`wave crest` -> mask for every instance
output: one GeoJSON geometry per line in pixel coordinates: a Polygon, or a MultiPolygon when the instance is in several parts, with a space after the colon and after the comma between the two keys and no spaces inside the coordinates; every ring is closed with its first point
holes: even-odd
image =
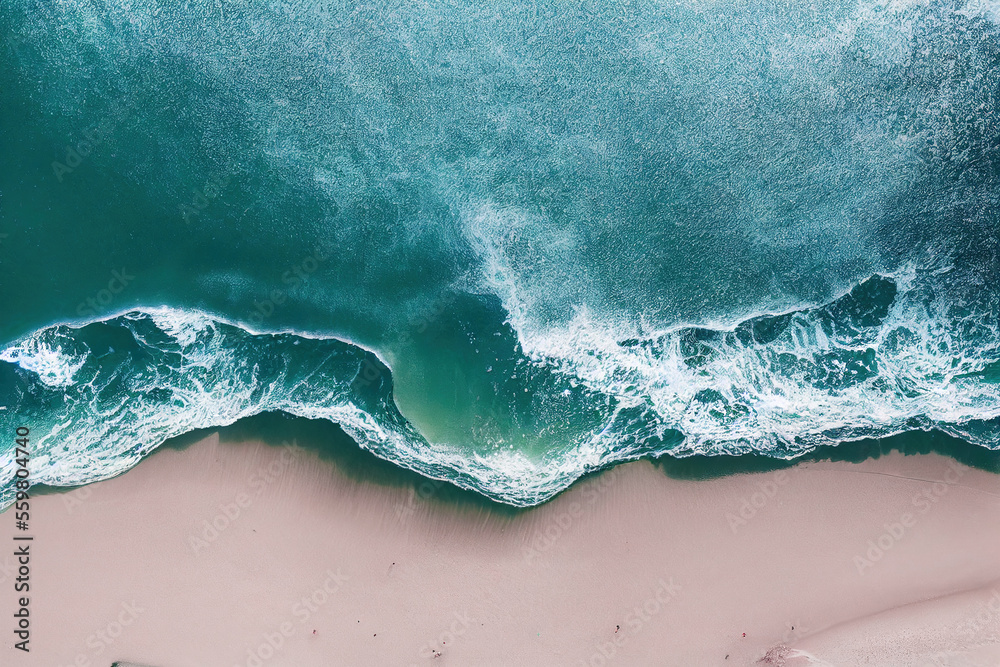
{"type": "MultiPolygon", "coordinates": [[[[105,479],[126,470],[167,439],[195,429],[223,426],[269,410],[336,422],[365,449],[425,475],[448,480],[509,504],[528,505],[546,500],[589,470],[650,454],[674,455],[759,453],[788,459],[821,445],[934,427],[988,448],[997,448],[996,418],[1000,417],[1000,348],[996,322],[982,303],[958,307],[941,295],[943,270],[874,276],[828,305],[754,317],[727,328],[687,327],[626,337],[637,329],[595,320],[582,311],[568,326],[545,331],[517,329],[522,348],[532,363],[552,368],[610,407],[605,422],[583,439],[536,458],[506,447],[471,453],[462,447],[428,443],[399,412],[393,400],[391,375],[373,353],[337,339],[308,337],[290,333],[258,334],[200,312],[166,308],[136,311],[80,326],[60,325],[42,329],[0,352],[0,400],[12,408],[0,414],[6,428],[17,418],[37,433],[31,471],[36,484],[75,485],[105,479]]],[[[7,451],[0,469],[5,479],[3,502],[11,501],[13,475],[12,452],[7,451]]]]}

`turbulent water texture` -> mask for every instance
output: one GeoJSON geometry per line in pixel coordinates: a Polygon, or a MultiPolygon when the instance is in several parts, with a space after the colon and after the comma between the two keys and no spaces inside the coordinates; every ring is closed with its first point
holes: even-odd
{"type": "MultiPolygon", "coordinates": [[[[1000,448],[1000,292],[997,238],[1000,150],[1000,6],[994,2],[793,2],[381,3],[194,1],[185,3],[10,0],[0,10],[4,41],[0,73],[0,289],[7,305],[0,328],[0,425],[5,434],[27,424],[34,434],[36,483],[74,485],[119,474],[169,437],[269,410],[336,421],[363,446],[390,460],[514,504],[540,503],[589,470],[647,454],[761,453],[785,459],[822,445],[919,429],[939,429],[988,448],[1000,448]]],[[[7,501],[14,472],[12,437],[0,460],[7,501]]]]}

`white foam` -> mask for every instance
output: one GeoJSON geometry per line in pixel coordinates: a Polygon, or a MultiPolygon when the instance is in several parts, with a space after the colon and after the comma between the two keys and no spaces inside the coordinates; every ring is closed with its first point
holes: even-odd
{"type": "MultiPolygon", "coordinates": [[[[568,325],[533,328],[513,315],[510,319],[526,355],[582,382],[590,389],[617,397],[624,405],[651,405],[669,427],[684,431],[688,440],[673,453],[717,453],[801,451],[855,437],[886,435],[906,430],[908,421],[918,419],[955,424],[1000,416],[1000,393],[997,386],[969,377],[990,361],[953,334],[958,325],[949,319],[950,304],[943,298],[927,301],[926,292],[918,288],[912,267],[898,276],[899,291],[882,326],[845,340],[832,338],[819,320],[819,310],[796,313],[786,331],[770,344],[743,345],[730,333],[702,343],[711,351],[701,363],[688,363],[682,345],[685,328],[651,332],[642,338],[642,345],[622,345],[623,340],[636,338],[634,325],[599,319],[580,309],[568,325]],[[828,372],[847,372],[844,364],[827,353],[863,351],[870,348],[879,372],[874,377],[842,387],[818,386],[813,378],[788,366],[792,357],[807,365],[820,363],[828,372]],[[707,391],[715,392],[725,400],[698,400],[707,391]]],[[[508,289],[505,299],[517,294],[508,289]]]]}
{"type": "Polygon", "coordinates": [[[193,310],[186,310],[164,307],[158,307],[144,311],[159,329],[173,338],[181,345],[186,347],[193,344],[201,333],[211,328],[214,323],[212,318],[202,312],[193,310]]]}
{"type": "MultiPolygon", "coordinates": [[[[86,362],[87,354],[75,355],[64,353],[60,335],[54,336],[55,341],[39,332],[1,351],[0,360],[16,364],[22,368],[37,375],[44,384],[51,387],[66,387],[72,385],[76,374],[86,362]]],[[[73,342],[65,338],[64,342],[68,345],[73,342]]]]}
{"type": "Polygon", "coordinates": [[[965,6],[955,11],[956,13],[971,18],[982,18],[990,21],[994,23],[1000,23],[1000,0],[966,0],[965,6]]]}
{"type": "MultiPolygon", "coordinates": [[[[311,388],[281,372],[265,387],[253,359],[237,358],[235,349],[253,349],[234,338],[249,334],[220,330],[209,315],[163,309],[150,311],[149,320],[185,344],[183,366],[133,378],[125,395],[108,396],[108,386],[122,370],[113,369],[88,380],[89,394],[101,401],[40,432],[32,474],[37,483],[76,485],[118,475],[163,441],[194,429],[223,426],[268,410],[337,422],[364,447],[379,456],[436,479],[445,479],[516,505],[530,505],[549,498],[588,471],[645,454],[643,434],[626,431],[617,418],[628,407],[651,407],[664,423],[647,427],[650,435],[674,427],[688,435],[680,446],[667,446],[674,455],[763,452],[785,457],[821,444],[911,429],[913,417],[937,423],[976,442],[976,434],[963,434],[963,422],[1000,416],[998,388],[967,375],[983,368],[984,359],[964,349],[945,326],[948,303],[928,298],[914,271],[896,277],[900,290],[883,324],[862,343],[876,351],[880,375],[835,391],[817,388],[801,375],[777,373],[773,366],[780,353],[808,360],[815,353],[852,348],[817,325],[817,310],[794,314],[787,332],[770,343],[744,346],[731,335],[710,341],[713,351],[703,364],[689,365],[681,345],[684,330],[648,332],[642,345],[623,345],[616,325],[580,310],[567,326],[518,333],[524,349],[536,363],[545,363],[592,389],[617,397],[617,408],[600,427],[576,442],[554,443],[549,454],[536,458],[506,447],[470,455],[468,447],[429,443],[398,415],[367,413],[335,386],[311,388]],[[142,401],[146,391],[169,389],[169,400],[142,401]],[[183,329],[189,325],[193,331],[217,330],[218,335],[198,340],[183,329]],[[696,400],[708,388],[729,402],[696,400]],[[896,339],[903,329],[910,335],[902,344],[896,339]],[[746,408],[726,415],[726,405],[746,408]]],[[[88,351],[68,355],[69,340],[58,326],[37,333],[3,351],[2,357],[34,372],[47,387],[65,390],[88,358],[88,351]]],[[[13,479],[12,460],[0,458],[0,479],[13,479]]],[[[122,319],[134,331],[146,315],[134,311],[122,319]]]]}

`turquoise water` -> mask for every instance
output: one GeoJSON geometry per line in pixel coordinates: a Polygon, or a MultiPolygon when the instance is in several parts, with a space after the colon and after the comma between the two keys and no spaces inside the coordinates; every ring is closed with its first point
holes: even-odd
{"type": "MultiPolygon", "coordinates": [[[[335,421],[363,447],[402,465],[520,506],[545,500],[591,469],[646,455],[764,454],[781,459],[847,441],[933,428],[993,450],[1000,445],[1000,363],[997,230],[1000,156],[1000,11],[988,2],[700,2],[474,3],[153,2],[9,0],[0,9],[0,294],[0,432],[32,427],[35,482],[70,486],[119,474],[171,436],[269,411],[335,421]]],[[[8,499],[14,467],[11,442],[1,446],[0,475],[8,499]]]]}

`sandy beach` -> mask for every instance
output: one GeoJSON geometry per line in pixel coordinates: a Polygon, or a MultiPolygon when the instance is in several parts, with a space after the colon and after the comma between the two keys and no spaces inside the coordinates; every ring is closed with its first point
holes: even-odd
{"type": "Polygon", "coordinates": [[[0,667],[1000,667],[1000,0],[438,2],[265,0],[0,0],[0,667]]]}
{"type": "MultiPolygon", "coordinates": [[[[332,454],[292,442],[270,444],[223,431],[160,450],[123,476],[66,493],[49,493],[32,499],[31,652],[16,651],[10,630],[4,631],[3,665],[77,666],[127,664],[153,667],[299,665],[889,665],[998,665],[1000,657],[1000,478],[938,455],[891,455],[861,463],[813,462],[782,470],[695,481],[671,478],[649,461],[634,462],[584,480],[547,504],[524,512],[503,508],[442,484],[424,480],[360,453],[332,454]]],[[[2,616],[12,622],[14,561],[7,550],[0,562],[2,616]]],[[[1,535],[10,545],[14,517],[0,514],[1,535]]]]}

